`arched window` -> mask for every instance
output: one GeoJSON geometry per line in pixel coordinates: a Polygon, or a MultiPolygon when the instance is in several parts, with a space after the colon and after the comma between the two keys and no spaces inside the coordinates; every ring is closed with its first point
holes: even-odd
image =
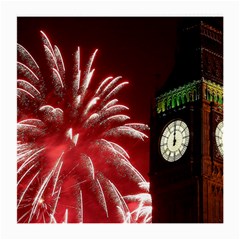
{"type": "Polygon", "coordinates": [[[186,101],[189,102],[190,100],[190,92],[187,92],[186,95],[186,101]]]}
{"type": "Polygon", "coordinates": [[[187,103],[187,99],[185,91],[184,94],[183,92],[181,98],[182,96],[182,103],[185,104],[187,103]]]}
{"type": "Polygon", "coordinates": [[[223,96],[219,95],[219,99],[218,102],[219,104],[223,104],[223,96]]]}
{"type": "Polygon", "coordinates": [[[172,100],[170,96],[167,100],[167,109],[170,109],[171,107],[171,100],[172,100]]]}
{"type": "Polygon", "coordinates": [[[176,107],[176,97],[174,95],[172,98],[172,102],[171,106],[172,108],[176,107]]]}
{"type": "Polygon", "coordinates": [[[177,107],[178,106],[182,105],[181,104],[181,98],[179,94],[176,96],[177,107]]]}

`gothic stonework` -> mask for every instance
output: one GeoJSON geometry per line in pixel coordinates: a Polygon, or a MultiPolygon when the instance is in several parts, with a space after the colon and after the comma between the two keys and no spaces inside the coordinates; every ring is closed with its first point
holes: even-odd
{"type": "Polygon", "coordinates": [[[222,184],[223,182],[223,165],[216,162],[214,163],[211,161],[204,161],[203,166],[203,176],[208,179],[211,179],[217,181],[217,182],[222,184]]]}
{"type": "Polygon", "coordinates": [[[150,192],[152,196],[153,218],[153,223],[223,223],[223,182],[224,178],[223,157],[223,114],[223,44],[221,18],[184,18],[180,34],[181,39],[175,67],[164,89],[156,99],[151,118],[150,157],[150,192]],[[169,150],[165,153],[169,156],[180,152],[181,145],[187,150],[176,161],[168,162],[159,149],[167,145],[169,150]],[[177,122],[184,122],[186,126],[181,132],[177,122]],[[188,138],[188,143],[183,146],[183,138],[188,138]],[[169,135],[163,135],[168,127],[169,135]],[[189,134],[184,135],[186,128],[189,134]]]}
{"type": "Polygon", "coordinates": [[[203,62],[202,60],[204,76],[207,79],[211,79],[216,81],[217,82],[221,82],[221,79],[223,79],[223,70],[222,63],[223,65],[223,60],[222,56],[215,53],[205,48],[202,48],[202,56],[203,62]]]}
{"type": "Polygon", "coordinates": [[[215,41],[220,43],[221,44],[223,39],[222,32],[217,30],[209,25],[207,24],[202,23],[201,26],[201,34],[204,35],[209,38],[214,40],[215,41]]]}
{"type": "Polygon", "coordinates": [[[203,80],[194,81],[188,84],[179,87],[163,94],[158,97],[157,98],[157,113],[159,114],[164,112],[167,110],[186,105],[187,103],[192,102],[198,101],[201,97],[202,94],[202,98],[207,100],[210,102],[214,102],[220,104],[224,103],[223,102],[223,87],[209,80],[207,80],[203,79],[203,80]],[[201,93],[201,89],[202,87],[202,91],[201,93]]]}

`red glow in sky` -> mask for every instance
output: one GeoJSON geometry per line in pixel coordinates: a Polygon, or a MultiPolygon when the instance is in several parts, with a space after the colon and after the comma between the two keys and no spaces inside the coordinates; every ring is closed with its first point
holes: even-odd
{"type": "Polygon", "coordinates": [[[18,43],[28,50],[39,65],[41,73],[34,61],[27,56],[25,51],[19,46],[19,58],[18,85],[19,89],[18,116],[19,122],[18,133],[19,149],[18,176],[18,222],[145,222],[149,216],[139,211],[138,206],[150,207],[146,187],[140,184],[148,179],[149,149],[148,132],[144,124],[125,125],[132,122],[149,124],[151,99],[170,69],[171,59],[167,54],[167,50],[175,44],[174,31],[169,30],[169,26],[175,27],[176,19],[146,18],[18,18],[18,43]],[[96,48],[100,49],[95,60],[86,67],[91,52],[91,55],[96,48]],[[104,83],[100,94],[94,95],[97,88],[103,79],[104,83]],[[39,30],[46,32],[50,39],[42,33],[42,44],[39,30]],[[168,34],[168,44],[164,46],[165,42],[164,34],[168,34]],[[62,56],[52,45],[58,46],[62,56]],[[116,98],[120,99],[118,103],[110,101],[116,98]],[[130,110],[126,116],[127,109],[120,106],[127,106],[130,110]],[[45,56],[41,46],[45,44],[45,56]],[[130,84],[121,89],[126,81],[130,84]],[[122,78],[113,78],[121,74],[122,78]],[[108,108],[115,105],[115,110],[108,108]],[[80,52],[76,49],[80,45],[80,52]]]}

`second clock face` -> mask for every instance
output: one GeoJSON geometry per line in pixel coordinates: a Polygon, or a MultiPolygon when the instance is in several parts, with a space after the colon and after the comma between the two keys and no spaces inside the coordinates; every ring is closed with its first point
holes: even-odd
{"type": "Polygon", "coordinates": [[[161,134],[160,147],[160,151],[164,159],[170,162],[173,162],[178,160],[182,157],[186,150],[188,146],[190,137],[189,130],[185,122],[184,122],[180,120],[176,120],[167,125],[167,126],[164,130],[162,136],[161,134]]]}
{"type": "Polygon", "coordinates": [[[221,121],[217,126],[215,133],[215,136],[218,149],[222,156],[223,156],[223,121],[221,121]]]}

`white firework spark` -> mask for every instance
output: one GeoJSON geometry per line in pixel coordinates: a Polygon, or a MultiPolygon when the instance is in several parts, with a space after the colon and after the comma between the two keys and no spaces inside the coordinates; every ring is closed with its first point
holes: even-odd
{"type": "Polygon", "coordinates": [[[18,98],[18,139],[17,143],[18,167],[17,173],[18,181],[17,185],[18,203],[18,223],[58,223],[115,222],[124,223],[139,222],[146,223],[151,222],[151,201],[148,184],[143,177],[131,163],[129,154],[121,145],[121,137],[128,138],[129,140],[139,139],[143,141],[149,137],[144,132],[148,130],[148,125],[128,122],[130,118],[126,113],[129,109],[128,107],[117,103],[116,95],[128,82],[122,80],[122,77],[106,77],[94,91],[91,85],[94,72],[92,67],[97,50],[91,56],[85,72],[81,72],[80,59],[80,48],[75,52],[72,79],[67,79],[65,65],[59,48],[51,44],[45,33],[41,31],[42,40],[50,74],[49,78],[43,75],[38,64],[27,50],[18,43],[17,49],[18,53],[18,78],[17,82],[18,98]],[[125,182],[133,187],[132,194],[124,188],[125,182]]]}

